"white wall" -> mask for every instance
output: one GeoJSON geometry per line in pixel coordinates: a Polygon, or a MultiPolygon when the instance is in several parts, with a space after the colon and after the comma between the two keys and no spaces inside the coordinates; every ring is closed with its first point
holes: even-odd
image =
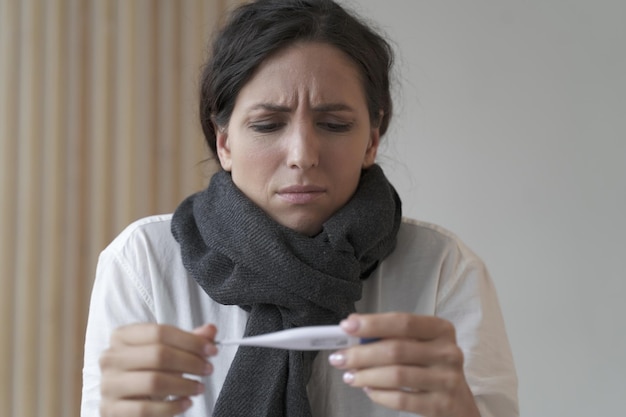
{"type": "Polygon", "coordinates": [[[395,0],[350,0],[352,7],[378,24],[396,44],[398,54],[395,122],[380,160],[404,198],[404,210],[407,215],[438,223],[454,231],[486,260],[498,290],[520,378],[521,415],[528,417],[626,416],[626,242],[626,0],[481,0],[477,1],[395,0]]]}

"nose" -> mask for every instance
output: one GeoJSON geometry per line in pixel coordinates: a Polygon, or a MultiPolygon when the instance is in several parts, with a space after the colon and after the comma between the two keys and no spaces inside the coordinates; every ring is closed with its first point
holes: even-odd
{"type": "Polygon", "coordinates": [[[320,151],[319,147],[320,143],[316,135],[315,130],[309,123],[297,123],[293,128],[287,138],[287,163],[290,168],[296,168],[304,170],[317,166],[319,162],[320,151]]]}

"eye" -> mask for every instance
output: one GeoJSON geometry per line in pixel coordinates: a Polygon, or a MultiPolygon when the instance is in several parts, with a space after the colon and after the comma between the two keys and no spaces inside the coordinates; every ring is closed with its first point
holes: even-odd
{"type": "Polygon", "coordinates": [[[353,123],[351,123],[329,122],[322,122],[318,124],[323,128],[331,132],[345,132],[349,131],[352,127],[353,123]]]}
{"type": "Polygon", "coordinates": [[[254,131],[258,133],[271,133],[276,131],[283,127],[284,123],[268,122],[264,122],[262,123],[255,123],[250,125],[250,128],[254,131]]]}

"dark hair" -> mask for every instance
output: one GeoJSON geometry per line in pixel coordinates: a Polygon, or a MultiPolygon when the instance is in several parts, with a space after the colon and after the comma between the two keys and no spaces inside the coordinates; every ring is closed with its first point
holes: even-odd
{"type": "Polygon", "coordinates": [[[238,7],[234,10],[226,24],[217,34],[213,42],[211,57],[204,67],[201,79],[200,116],[204,136],[211,151],[216,155],[216,135],[214,123],[220,127],[228,124],[239,92],[260,64],[274,52],[300,41],[322,42],[337,47],[352,59],[361,73],[371,122],[379,127],[381,137],[386,131],[392,115],[392,104],[389,75],[393,62],[393,51],[388,42],[368,26],[332,0],[258,0],[238,7]]]}

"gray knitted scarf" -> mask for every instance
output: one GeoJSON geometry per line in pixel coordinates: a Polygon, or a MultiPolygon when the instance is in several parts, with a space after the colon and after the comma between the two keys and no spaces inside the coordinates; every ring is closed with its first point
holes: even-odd
{"type": "MultiPolygon", "coordinates": [[[[250,313],[244,335],[249,336],[301,326],[335,324],[355,310],[355,302],[361,298],[362,282],[393,249],[401,220],[401,201],[379,166],[375,165],[363,172],[357,190],[349,202],[324,223],[322,232],[312,238],[278,224],[247,198],[233,183],[229,174],[223,170],[214,175],[208,188],[187,198],[175,211],[172,221],[172,233],[181,246],[183,264],[191,275],[211,298],[221,304],[237,305],[250,313]]],[[[251,347],[239,347],[216,403],[214,417],[246,416],[251,417],[309,417],[311,413],[306,390],[315,353],[251,347]]]]}

